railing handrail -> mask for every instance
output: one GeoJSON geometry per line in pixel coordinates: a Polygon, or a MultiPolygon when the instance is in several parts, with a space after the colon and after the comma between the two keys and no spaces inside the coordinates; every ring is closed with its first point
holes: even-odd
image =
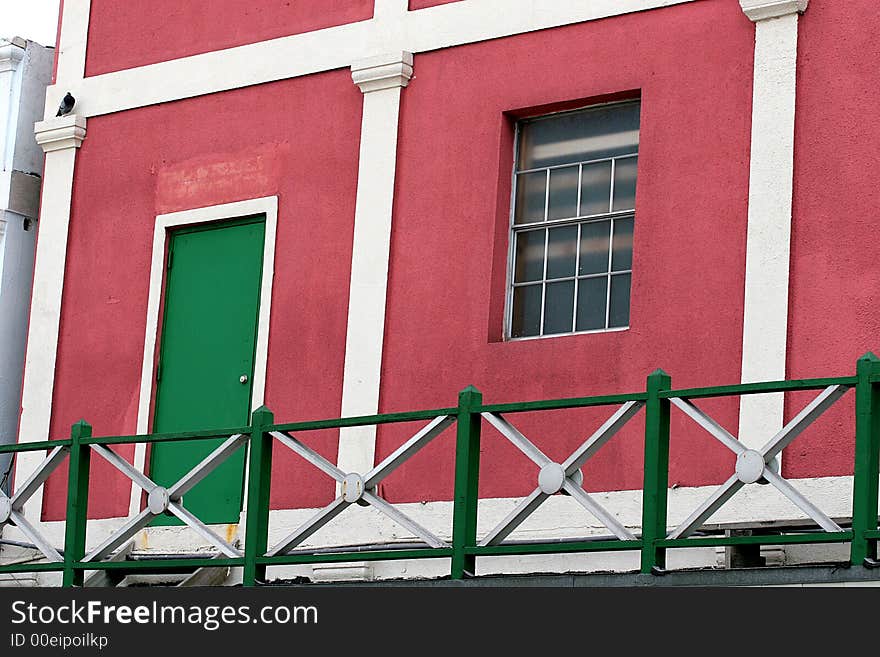
{"type": "MultiPolygon", "coordinates": [[[[0,572],[63,572],[64,586],[81,584],[84,571],[117,568],[181,568],[220,564],[243,566],[245,585],[253,585],[265,579],[266,567],[273,565],[390,559],[451,558],[451,577],[460,578],[474,575],[477,556],[632,550],[641,551],[641,572],[662,572],[667,548],[812,543],[850,543],[852,565],[875,565],[878,530],[877,506],[880,490],[880,360],[870,352],[858,360],[855,376],[818,378],[674,389],[669,376],[660,369],[648,376],[645,392],[507,403],[484,404],[480,391],[470,386],[461,392],[456,407],[276,424],[272,412],[263,407],[253,412],[250,426],[143,435],[95,437],[85,420],[73,425],[70,438],[0,446],[0,454],[52,450],[44,468],[3,504],[6,513],[32,531],[19,511],[33,492],[65,458],[69,463],[64,553],[50,546],[43,548],[51,562],[0,565],[0,572]],[[285,434],[351,427],[422,421],[434,421],[401,449],[392,470],[450,425],[456,424],[455,481],[451,542],[436,541],[424,547],[346,551],[287,552],[277,547],[267,552],[270,483],[273,447],[281,440],[340,481],[343,473],[285,434]],[[212,458],[218,463],[241,446],[248,445],[247,500],[244,550],[227,550],[233,556],[180,558],[155,564],[95,561],[114,548],[112,544],[85,555],[90,458],[93,450],[123,469],[130,468],[107,445],[205,440],[227,438],[212,458]],[[540,465],[548,458],[501,415],[621,404],[621,408],[561,465],[550,462],[551,469],[562,468],[564,484],[545,490],[546,480],[534,494],[547,496],[565,490],[609,527],[619,539],[504,543],[504,537],[513,530],[504,525],[478,545],[476,535],[481,429],[486,420],[540,465]],[[693,532],[728,498],[705,503],[681,526],[667,535],[667,506],[671,407],[675,405],[737,454],[764,455],[756,474],[735,472],[743,484],[753,483],[760,475],[800,504],[824,531],[794,530],[774,536],[693,536],[693,532]],[[852,528],[844,530],[787,485],[786,480],[767,469],[769,460],[852,387],[856,392],[856,418],[852,528]],[[641,532],[631,533],[613,520],[583,491],[572,487],[579,467],[644,406],[645,451],[641,532]],[[760,452],[746,447],[688,400],[694,399],[822,389],[822,393],[760,452]]],[[[731,496],[742,485],[732,478],[726,485],[731,496]]],[[[179,515],[179,500],[172,489],[171,510],[179,515]]],[[[523,509],[524,516],[511,522],[514,529],[536,506],[523,509]]],[[[181,486],[190,488],[206,474],[190,475],[196,478],[181,486]]],[[[134,483],[157,486],[141,474],[134,483]]],[[[363,493],[376,504],[388,501],[363,493]]]]}

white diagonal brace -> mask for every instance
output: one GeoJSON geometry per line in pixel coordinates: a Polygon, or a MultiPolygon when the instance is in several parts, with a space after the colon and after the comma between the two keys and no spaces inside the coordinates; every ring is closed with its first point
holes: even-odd
{"type": "Polygon", "coordinates": [[[511,533],[546,500],[551,496],[536,488],[529,496],[520,501],[508,515],[490,532],[483,539],[478,545],[485,546],[496,545],[500,543],[511,533]]]}
{"type": "Polygon", "coordinates": [[[739,490],[746,485],[734,474],[723,484],[715,490],[711,496],[680,525],[668,535],[667,539],[685,538],[698,528],[739,490]]]}
{"type": "Polygon", "coordinates": [[[764,477],[768,481],[827,532],[840,532],[844,530],[799,492],[792,484],[769,468],[765,468],[764,477]]]}
{"type": "Polygon", "coordinates": [[[531,460],[541,468],[552,460],[548,457],[511,424],[500,415],[486,412],[481,414],[485,419],[531,460]]]}
{"type": "Polygon", "coordinates": [[[177,501],[205,478],[228,458],[232,454],[249,441],[249,436],[244,434],[235,434],[227,439],[187,473],[168,490],[170,500],[177,501]]]}
{"type": "Polygon", "coordinates": [[[619,522],[606,510],[600,505],[582,488],[568,477],[563,484],[563,489],[589,512],[601,522],[616,536],[621,540],[636,540],[636,537],[619,522]]]}
{"type": "Polygon", "coordinates": [[[351,504],[341,496],[319,511],[313,516],[269,551],[266,555],[270,557],[286,553],[288,550],[302,542],[315,533],[337,516],[346,508],[351,504]]]}
{"type": "Polygon", "coordinates": [[[16,490],[11,499],[12,508],[19,511],[25,503],[47,479],[68,454],[69,448],[65,446],[60,446],[53,449],[40,466],[35,470],[24,484],[16,490]]]}
{"type": "Polygon", "coordinates": [[[198,518],[180,504],[173,501],[168,504],[168,510],[203,538],[215,546],[225,555],[232,558],[241,557],[242,553],[214,533],[198,518]]]}
{"type": "Polygon", "coordinates": [[[737,455],[745,451],[746,447],[734,436],[689,400],[673,397],[668,400],[714,437],[737,455]]]}
{"type": "Polygon", "coordinates": [[[567,477],[571,476],[605,444],[644,406],[644,402],[638,401],[631,401],[624,404],[591,436],[561,464],[567,477]]]}
{"type": "Polygon", "coordinates": [[[368,490],[374,488],[380,481],[388,476],[428,443],[440,434],[448,427],[456,421],[454,416],[440,416],[432,421],[371,470],[364,477],[364,488],[368,490]]]}
{"type": "Polygon", "coordinates": [[[312,449],[306,446],[293,436],[280,432],[271,432],[271,435],[280,442],[317,468],[338,482],[342,482],[345,477],[345,473],[312,449]]]}
{"type": "Polygon", "coordinates": [[[833,385],[826,388],[809,404],[779,431],[760,451],[768,462],[785,448],[811,424],[849,390],[849,386],[833,385]]]}
{"type": "Polygon", "coordinates": [[[10,520],[44,555],[49,561],[56,562],[62,562],[63,558],[59,552],[49,543],[42,536],[26,519],[23,514],[13,510],[10,516],[10,520]]]}
{"type": "Polygon", "coordinates": [[[430,546],[434,548],[438,548],[449,547],[449,545],[441,539],[412,519],[398,510],[384,499],[372,494],[368,491],[364,491],[362,498],[378,510],[421,539],[430,546]]]}
{"type": "Polygon", "coordinates": [[[103,445],[93,444],[92,449],[114,467],[128,477],[143,490],[148,492],[157,487],[157,484],[136,469],[129,463],[119,455],[103,445]]]}
{"type": "Polygon", "coordinates": [[[83,558],[83,562],[99,561],[127,541],[138,531],[147,525],[153,519],[154,515],[148,508],[143,510],[138,514],[130,519],[90,553],[83,558]]]}

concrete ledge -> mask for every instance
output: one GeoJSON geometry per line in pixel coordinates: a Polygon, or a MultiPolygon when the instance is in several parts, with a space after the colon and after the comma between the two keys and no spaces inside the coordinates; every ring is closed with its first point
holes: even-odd
{"type": "Polygon", "coordinates": [[[487,576],[455,581],[447,579],[421,580],[389,580],[378,582],[346,582],[329,584],[313,583],[304,584],[296,581],[278,580],[270,582],[268,586],[347,587],[462,587],[470,588],[539,587],[571,588],[586,587],[677,587],[782,586],[845,585],[880,586],[880,570],[861,567],[851,567],[846,564],[825,564],[821,565],[732,569],[701,569],[669,572],[663,575],[644,575],[640,573],[543,574],[499,576],[487,576]]]}

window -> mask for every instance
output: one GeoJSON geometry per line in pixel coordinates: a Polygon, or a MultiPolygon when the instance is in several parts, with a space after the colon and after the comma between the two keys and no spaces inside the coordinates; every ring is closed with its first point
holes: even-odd
{"type": "Polygon", "coordinates": [[[629,325],[631,274],[640,105],[637,101],[611,104],[523,121],[518,123],[508,302],[508,337],[520,338],[624,328],[629,325]]]}

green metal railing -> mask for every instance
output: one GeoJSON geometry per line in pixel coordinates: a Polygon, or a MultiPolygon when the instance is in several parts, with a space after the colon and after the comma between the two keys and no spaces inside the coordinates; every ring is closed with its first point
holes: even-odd
{"type": "Polygon", "coordinates": [[[248,587],[266,581],[266,568],[279,565],[446,557],[451,560],[450,577],[460,579],[476,572],[476,558],[486,556],[587,552],[640,551],[642,573],[663,572],[667,549],[717,546],[849,543],[851,565],[874,565],[878,538],[878,474],[880,470],[880,360],[870,352],[857,361],[856,376],[746,384],[674,390],[669,375],[658,369],[647,377],[646,391],[629,394],[502,404],[484,404],[481,393],[471,386],[460,392],[457,407],[276,425],[272,412],[263,407],[253,412],[250,426],[223,430],[132,436],[93,437],[91,426],[83,420],[73,425],[69,439],[1,446],[0,453],[20,454],[63,447],[70,453],[63,561],[57,562],[24,563],[0,566],[0,573],[62,572],[64,587],[81,585],[86,570],[119,569],[164,572],[218,566],[243,567],[243,583],[248,587]],[[834,531],[784,530],[772,535],[731,536],[727,535],[669,538],[667,511],[671,401],[781,392],[821,390],[831,387],[855,389],[855,447],[851,528],[834,531]],[[278,432],[286,433],[428,420],[451,415],[456,424],[454,500],[450,543],[444,547],[434,547],[325,552],[303,550],[268,557],[269,499],[272,459],[278,432]],[[479,544],[477,532],[481,432],[484,414],[506,414],[617,405],[635,401],[644,405],[644,469],[641,532],[634,540],[610,539],[479,544]],[[95,446],[210,439],[244,433],[249,444],[244,545],[239,557],[192,558],[128,561],[85,561],[90,463],[95,446]]]}

